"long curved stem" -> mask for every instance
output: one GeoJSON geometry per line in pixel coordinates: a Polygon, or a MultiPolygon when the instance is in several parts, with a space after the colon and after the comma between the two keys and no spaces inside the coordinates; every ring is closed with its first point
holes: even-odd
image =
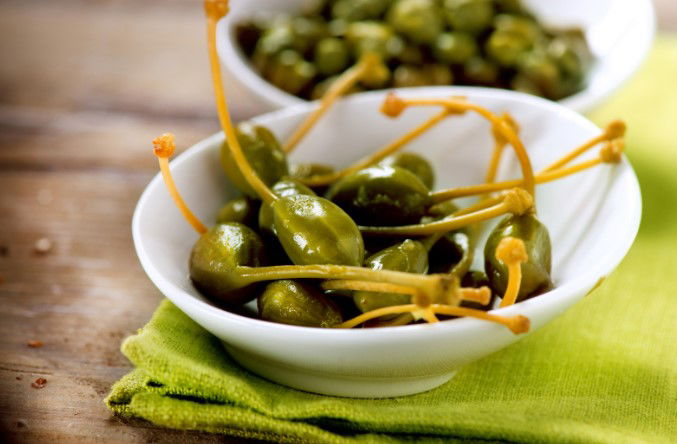
{"type": "Polygon", "coordinates": [[[423,308],[415,304],[409,304],[405,305],[395,306],[381,308],[364,313],[339,325],[338,328],[352,328],[365,322],[373,319],[388,315],[408,313],[412,313],[417,314],[428,321],[427,312],[452,316],[472,317],[497,323],[505,326],[510,329],[513,333],[518,334],[528,332],[530,327],[530,322],[528,318],[521,315],[511,316],[501,316],[492,314],[479,310],[447,305],[435,304],[423,308]]]}
{"type": "Polygon", "coordinates": [[[514,180],[465,186],[444,190],[437,191],[430,194],[431,200],[434,203],[440,203],[445,201],[462,197],[474,196],[503,190],[520,186],[524,182],[520,179],[516,179],[514,180]]]}
{"type": "Polygon", "coordinates": [[[429,323],[437,323],[440,321],[439,320],[436,315],[434,310],[429,307],[422,310],[421,313],[422,318],[428,322],[429,323]]]}
{"type": "MultiPolygon", "coordinates": [[[[603,133],[591,139],[572,150],[550,165],[539,172],[536,177],[536,183],[539,184],[552,180],[556,180],[565,176],[576,173],[595,166],[602,162],[614,162],[618,161],[623,150],[623,135],[625,134],[626,126],[624,122],[619,120],[614,120],[605,129],[603,133]],[[602,149],[598,158],[584,162],[564,170],[562,167],[583,154],[592,148],[603,142],[608,142],[607,146],[602,149]]],[[[497,197],[487,197],[476,204],[460,211],[454,215],[465,214],[479,208],[488,206],[494,202],[497,197]]],[[[516,185],[518,181],[507,181],[502,184],[509,187],[516,185]]],[[[493,176],[490,181],[487,177],[487,182],[493,182],[493,176]]]]}
{"type": "MultiPolygon", "coordinates": [[[[387,270],[376,270],[360,267],[337,265],[315,265],[293,266],[282,265],[280,266],[258,267],[238,267],[238,276],[245,285],[261,281],[287,279],[336,279],[385,283],[413,288],[420,291],[431,300],[448,300],[455,301],[459,300],[458,291],[458,281],[450,276],[440,274],[430,275],[425,275],[387,270]]],[[[420,301],[424,300],[419,297],[420,301]]]]}
{"type": "MultiPolygon", "coordinates": [[[[602,135],[595,137],[569,152],[552,164],[539,172],[535,177],[536,184],[547,183],[582,171],[593,167],[601,163],[614,163],[620,160],[620,156],[624,149],[622,135],[626,129],[623,121],[615,121],[610,124],[602,135]],[[598,157],[580,163],[567,168],[562,167],[591,148],[605,141],[608,142],[601,150],[598,157]]],[[[435,204],[458,198],[484,194],[503,190],[520,186],[523,182],[519,179],[460,187],[431,193],[431,199],[435,204]]],[[[488,197],[473,205],[454,213],[455,217],[494,205],[501,197],[488,197]]]]}
{"type": "Polygon", "coordinates": [[[165,185],[170,195],[178,208],[184,217],[189,223],[199,234],[203,234],[208,231],[207,227],[201,222],[189,208],[180,194],[172,176],[169,166],[169,159],[173,154],[175,150],[174,135],[170,133],[167,133],[153,140],[154,148],[154,153],[158,159],[159,165],[165,185]]]}
{"type": "Polygon", "coordinates": [[[315,176],[308,178],[298,180],[308,186],[321,186],[329,184],[352,173],[373,165],[390,155],[396,152],[404,146],[425,133],[446,118],[450,113],[445,110],[434,116],[406,134],[395,140],[376,152],[356,162],[352,165],[342,170],[329,174],[315,176]]]}
{"type": "Polygon", "coordinates": [[[488,220],[502,215],[507,213],[522,214],[533,209],[533,198],[525,191],[517,188],[503,194],[501,202],[490,207],[472,213],[459,216],[442,219],[431,223],[388,227],[367,227],[361,226],[360,229],[363,234],[387,236],[399,235],[410,236],[423,236],[430,235],[441,232],[448,232],[476,223],[488,220]]]}
{"type": "Polygon", "coordinates": [[[384,316],[396,314],[413,313],[421,311],[423,309],[415,304],[409,304],[405,305],[384,307],[367,312],[355,317],[338,325],[337,328],[352,328],[365,322],[374,319],[384,316]]]}
{"type": "Polygon", "coordinates": [[[533,196],[535,195],[535,182],[533,169],[529,157],[523,144],[513,128],[504,120],[495,115],[484,107],[464,101],[449,99],[401,99],[405,106],[444,106],[454,111],[473,111],[479,114],[492,123],[494,129],[498,131],[513,148],[516,154],[522,168],[523,182],[521,186],[533,196]]]}
{"type": "MultiPolygon", "coordinates": [[[[377,293],[391,293],[412,295],[412,302],[423,307],[425,299],[423,299],[420,291],[416,288],[393,284],[351,280],[326,280],[320,286],[325,290],[343,290],[366,291],[377,293]]],[[[478,288],[467,288],[463,287],[458,289],[459,300],[476,302],[485,305],[489,303],[491,299],[491,291],[487,286],[478,288]]]]}
{"type": "MultiPolygon", "coordinates": [[[[496,176],[502,155],[507,144],[506,139],[502,136],[501,132],[495,129],[491,132],[495,142],[489,166],[485,178],[485,182],[490,183],[495,181],[496,176]]],[[[509,124],[513,128],[516,133],[519,131],[519,126],[509,113],[504,113],[501,118],[509,124]]]]}
{"type": "Polygon", "coordinates": [[[225,94],[222,82],[222,76],[216,48],[216,27],[219,19],[226,15],[228,11],[228,0],[205,0],[205,10],[207,17],[208,46],[212,77],[219,120],[226,137],[232,155],[244,177],[265,203],[270,203],[278,198],[258,176],[251,167],[243,152],[235,131],[225,98],[225,94]]]}
{"type": "Polygon", "coordinates": [[[528,261],[528,257],[524,241],[518,238],[512,237],[504,237],[496,247],[495,254],[496,259],[505,265],[508,269],[509,274],[507,287],[500,305],[500,307],[505,307],[514,304],[518,296],[521,287],[522,275],[521,264],[528,261]]]}
{"type": "Polygon", "coordinates": [[[502,196],[491,196],[493,197],[488,197],[468,207],[459,210],[451,215],[453,216],[459,216],[467,214],[490,207],[502,201],[502,196]]]}
{"type": "Polygon", "coordinates": [[[414,317],[409,313],[404,313],[389,321],[384,321],[381,325],[382,327],[401,326],[406,325],[414,321],[414,317]]]}
{"type": "Polygon", "coordinates": [[[507,266],[508,268],[509,278],[507,287],[503,298],[500,304],[500,307],[504,307],[512,305],[516,302],[518,294],[520,289],[522,276],[521,267],[521,263],[512,263],[507,266]]]}
{"type": "Polygon", "coordinates": [[[377,293],[390,293],[410,295],[413,303],[418,303],[418,301],[427,299],[418,288],[387,283],[352,280],[345,280],[339,279],[337,280],[332,280],[324,281],[321,285],[324,290],[342,290],[367,291],[377,293]]]}
{"type": "MultiPolygon", "coordinates": [[[[436,203],[458,198],[472,196],[514,188],[523,185],[523,180],[519,179],[513,180],[460,187],[431,193],[431,200],[436,203]]],[[[582,171],[588,169],[605,162],[602,157],[598,157],[567,168],[562,168],[538,174],[535,178],[536,184],[541,184],[556,180],[582,171]]]]}
{"type": "Polygon", "coordinates": [[[605,134],[603,134],[588,141],[577,148],[568,153],[564,156],[542,170],[542,172],[547,172],[559,169],[568,163],[572,160],[584,153],[588,150],[600,143],[606,140],[605,134]]]}
{"type": "Polygon", "coordinates": [[[485,178],[485,183],[491,183],[495,180],[499,165],[502,154],[506,145],[505,141],[500,140],[496,140],[495,143],[487,172],[485,178]]]}
{"type": "Polygon", "coordinates": [[[416,288],[388,283],[371,282],[367,281],[351,280],[337,279],[323,282],[321,286],[325,290],[344,290],[365,291],[387,293],[406,294],[414,296],[419,293],[416,288]]]}
{"type": "Polygon", "coordinates": [[[621,138],[624,136],[626,129],[625,123],[619,120],[616,120],[607,125],[603,133],[598,136],[591,139],[573,150],[549,166],[542,170],[542,172],[549,172],[560,168],[600,143],[621,138]]]}
{"type": "Polygon", "coordinates": [[[560,168],[556,170],[548,171],[538,176],[538,183],[544,183],[556,180],[580,172],[606,162],[603,157],[599,156],[599,157],[585,161],[567,168],[560,168]]]}
{"type": "Polygon", "coordinates": [[[510,209],[503,201],[501,203],[477,212],[460,216],[424,224],[420,224],[390,227],[369,227],[361,226],[360,229],[363,234],[374,235],[388,235],[386,236],[399,235],[424,236],[441,232],[443,233],[459,229],[472,224],[492,219],[508,213],[510,209]]]}
{"type": "MultiPolygon", "coordinates": [[[[498,170],[507,142],[500,132],[495,129],[492,130],[492,134],[495,144],[485,178],[485,183],[491,183],[495,181],[498,170]]],[[[517,134],[520,130],[519,126],[508,112],[502,114],[502,119],[508,123],[517,134]]],[[[487,200],[491,197],[487,195],[481,197],[481,201],[487,200]]]]}
{"type": "Polygon", "coordinates": [[[453,316],[472,317],[498,323],[506,326],[515,334],[525,333],[529,331],[530,327],[530,322],[528,318],[522,315],[508,316],[501,316],[492,314],[479,310],[460,307],[437,305],[432,305],[431,307],[437,314],[441,314],[453,316]]]}
{"type": "Polygon", "coordinates": [[[284,152],[291,153],[301,141],[320,119],[339,98],[347,93],[364,74],[369,68],[370,59],[366,58],[362,58],[358,63],[340,75],[327,91],[322,98],[317,109],[304,121],[297,128],[284,146],[284,152]]]}

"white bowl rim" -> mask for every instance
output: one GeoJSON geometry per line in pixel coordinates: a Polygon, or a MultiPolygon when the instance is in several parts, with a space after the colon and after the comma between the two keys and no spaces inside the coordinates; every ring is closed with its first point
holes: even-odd
{"type": "MultiPolygon", "coordinates": [[[[200,300],[182,290],[163,275],[155,266],[149,255],[145,250],[141,238],[141,214],[146,203],[151,197],[151,189],[158,186],[163,179],[158,172],[141,194],[132,218],[132,235],[139,261],[150,279],[163,294],[178,305],[189,304],[202,314],[211,318],[218,318],[249,328],[257,327],[289,334],[306,334],[312,331],[313,335],[329,335],[335,338],[351,339],[363,337],[371,339],[392,338],[398,335],[411,335],[413,330],[423,334],[435,334],[441,330],[447,334],[473,327],[493,324],[482,320],[467,317],[431,324],[420,324],[372,329],[331,329],[280,324],[235,314],[200,300]]],[[[622,242],[617,242],[606,256],[606,261],[598,263],[596,267],[589,267],[585,273],[563,284],[544,294],[507,307],[494,309],[490,313],[502,315],[524,314],[524,308],[535,309],[559,298],[587,292],[617,267],[632,246],[640,225],[642,210],[640,188],[635,172],[624,155],[622,162],[615,167],[628,170],[630,180],[626,203],[633,218],[624,221],[622,242]]],[[[382,96],[392,90],[403,96],[414,94],[433,94],[443,96],[457,95],[487,99],[496,98],[526,103],[530,106],[542,107],[579,123],[583,126],[599,131],[598,127],[586,118],[572,110],[554,102],[531,95],[502,89],[474,87],[440,86],[371,91],[344,97],[341,101],[349,103],[368,100],[373,96],[382,96]]],[[[223,140],[223,133],[219,132],[208,137],[188,148],[170,163],[174,169],[223,140]]],[[[307,113],[317,106],[317,102],[306,102],[258,116],[250,120],[260,123],[270,120],[307,113]]]]}
{"type": "MultiPolygon", "coordinates": [[[[232,67],[231,72],[238,73],[238,77],[249,90],[257,92],[257,97],[275,109],[283,108],[303,103],[311,103],[309,101],[299,98],[277,87],[266,80],[255,71],[233,39],[234,34],[232,28],[236,21],[242,19],[241,15],[231,14],[222,18],[217,25],[217,49],[222,65],[227,61],[232,67]]],[[[644,20],[648,30],[642,37],[637,50],[630,53],[625,63],[621,66],[622,74],[617,75],[609,81],[603,83],[604,87],[591,91],[589,86],[574,94],[557,101],[561,105],[582,112],[589,110],[606,99],[636,73],[649,53],[656,33],[656,18],[654,5],[651,0],[631,0],[643,13],[637,15],[637,20],[644,20]]],[[[452,86],[464,87],[464,85],[447,85],[452,86]]]]}

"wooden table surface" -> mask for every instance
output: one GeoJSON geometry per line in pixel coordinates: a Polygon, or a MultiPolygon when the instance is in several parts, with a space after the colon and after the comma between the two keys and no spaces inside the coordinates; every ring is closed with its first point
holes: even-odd
{"type": "MultiPolygon", "coordinates": [[[[160,429],[142,421],[124,422],[112,416],[101,402],[112,384],[132,367],[119,351],[120,341],[147,321],[161,297],[143,273],[133,250],[129,223],[139,194],[158,169],[148,142],[163,131],[176,132],[179,145],[184,148],[218,130],[211,90],[200,2],[185,0],[3,0],[0,6],[0,184],[0,334],[4,339],[0,344],[0,441],[33,442],[60,440],[67,442],[228,442],[228,437],[160,429]],[[44,238],[52,243],[51,251],[42,254],[35,251],[37,241],[44,238]],[[48,380],[43,388],[31,387],[37,377],[48,380]],[[29,347],[29,341],[42,341],[43,347],[29,347]]],[[[677,6],[673,0],[656,0],[663,29],[677,29],[677,6]]]]}

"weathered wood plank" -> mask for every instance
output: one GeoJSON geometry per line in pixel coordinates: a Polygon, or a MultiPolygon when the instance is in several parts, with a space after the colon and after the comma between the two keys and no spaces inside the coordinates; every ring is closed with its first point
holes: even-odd
{"type": "Polygon", "coordinates": [[[135,259],[129,229],[133,207],[143,187],[156,171],[156,163],[150,152],[150,139],[167,130],[175,132],[182,148],[217,130],[204,51],[202,12],[195,2],[67,1],[56,3],[29,1],[3,3],[0,18],[0,51],[14,63],[0,65],[0,244],[8,248],[9,254],[0,258],[0,331],[5,339],[0,346],[0,432],[11,441],[32,442],[59,440],[70,442],[223,442],[224,438],[206,434],[169,431],[136,420],[131,427],[112,417],[102,403],[103,397],[114,381],[132,368],[119,351],[120,341],[146,322],[161,297],[146,278],[135,259]],[[33,252],[34,242],[47,236],[55,245],[50,253],[40,257],[33,252]],[[31,388],[31,381],[43,376],[49,381],[44,389],[31,388]],[[39,339],[46,345],[36,350],[25,345],[30,339],[39,339]]]}
{"type": "Polygon", "coordinates": [[[119,351],[120,341],[144,324],[161,298],[136,262],[129,233],[129,224],[136,199],[153,172],[130,172],[126,174],[79,171],[5,171],[0,176],[0,212],[3,216],[0,228],[0,245],[7,248],[7,253],[0,258],[0,276],[4,281],[0,286],[0,334],[3,338],[0,351],[0,428],[16,440],[35,442],[50,440],[86,442],[103,439],[107,442],[145,442],[157,440],[172,442],[219,441],[221,437],[165,431],[137,421],[131,428],[111,416],[101,402],[112,383],[132,368],[119,351]],[[33,250],[35,239],[47,236],[53,243],[53,249],[45,255],[38,255],[33,250]],[[30,383],[39,377],[47,378],[47,385],[41,389],[32,388],[30,383]],[[45,344],[39,348],[27,347],[27,341],[37,339],[45,344]]]}
{"type": "Polygon", "coordinates": [[[0,171],[37,170],[49,171],[60,170],[97,170],[122,173],[156,170],[157,165],[151,149],[151,139],[168,131],[176,133],[179,152],[219,129],[216,119],[181,119],[165,117],[129,117],[122,114],[99,111],[88,111],[64,113],[58,110],[34,108],[0,108],[0,171]]]}
{"type": "Polygon", "coordinates": [[[5,438],[5,442],[66,442],[70,443],[111,442],[161,442],[176,443],[225,442],[220,436],[201,433],[175,431],[157,428],[143,421],[131,421],[125,422],[109,415],[101,401],[107,389],[108,382],[122,375],[126,370],[108,367],[91,365],[76,377],[66,373],[55,373],[44,376],[49,380],[43,389],[35,389],[30,386],[32,380],[41,375],[27,371],[19,373],[0,369],[0,378],[9,382],[3,385],[3,396],[0,400],[0,430],[4,432],[0,436],[5,438]],[[20,376],[22,380],[16,380],[16,375],[20,376]]]}
{"type": "Polygon", "coordinates": [[[0,50],[4,61],[0,66],[0,102],[6,104],[65,109],[114,111],[162,116],[183,116],[212,118],[213,106],[206,48],[203,14],[200,1],[68,1],[50,2],[30,0],[3,2],[0,18],[0,50]]]}

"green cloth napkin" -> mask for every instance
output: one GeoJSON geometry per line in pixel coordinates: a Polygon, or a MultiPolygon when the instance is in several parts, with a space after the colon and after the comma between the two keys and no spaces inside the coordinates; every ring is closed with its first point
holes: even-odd
{"type": "Polygon", "coordinates": [[[645,67],[631,84],[592,117],[601,124],[620,117],[629,123],[628,152],[643,187],[644,219],[638,239],[624,262],[602,287],[552,323],[517,344],[462,369],[450,382],[430,392],[408,397],[379,400],[364,400],[326,397],[285,388],[248,373],[232,362],[218,341],[165,300],[148,325],[124,342],[121,349],[137,369],[115,384],[105,403],[118,415],[143,418],[155,424],[178,429],[199,430],[281,442],[396,442],[412,440],[435,442],[468,441],[650,443],[677,443],[677,37],[659,39],[645,67]]]}

